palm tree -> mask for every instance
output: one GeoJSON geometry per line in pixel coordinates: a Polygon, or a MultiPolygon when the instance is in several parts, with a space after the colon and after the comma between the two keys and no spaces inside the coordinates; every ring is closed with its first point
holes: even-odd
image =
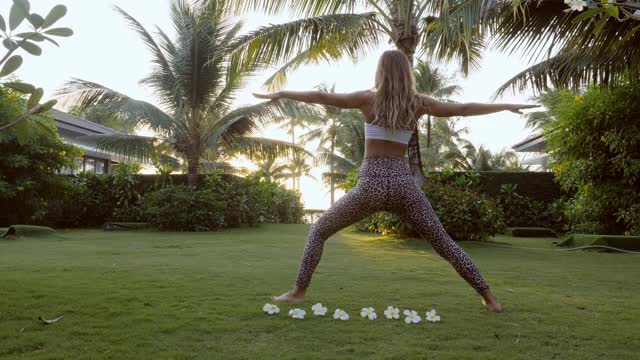
{"type": "MultiPolygon", "coordinates": [[[[264,56],[246,56],[246,51],[259,51],[251,41],[260,34],[238,36],[243,24],[226,17],[229,4],[221,0],[203,0],[192,3],[182,0],[172,0],[171,13],[176,33],[176,39],[172,40],[159,27],[155,36],[151,35],[141,23],[120,8],[115,8],[139,35],[152,53],[153,71],[140,83],[153,89],[160,106],[137,100],[99,84],[77,78],[69,82],[59,92],[82,112],[95,106],[120,114],[124,114],[138,125],[147,125],[158,135],[154,137],[130,135],[103,135],[90,137],[103,149],[140,158],[152,157],[156,144],[166,144],[187,161],[190,185],[196,185],[201,159],[207,154],[210,163],[215,164],[220,153],[242,152],[249,155],[266,152],[280,154],[302,150],[286,142],[252,136],[260,124],[268,123],[275,116],[298,116],[306,111],[304,106],[290,102],[268,102],[233,110],[231,105],[243,79],[263,67],[264,56]]],[[[262,38],[263,44],[270,45],[269,36],[262,38]]]]}
{"type": "Polygon", "coordinates": [[[259,167],[258,171],[253,172],[258,174],[263,179],[267,181],[278,181],[289,177],[288,169],[288,165],[280,163],[279,158],[270,154],[264,154],[262,155],[257,155],[253,157],[252,162],[259,167]]]}
{"type": "Polygon", "coordinates": [[[502,150],[495,154],[492,154],[491,151],[481,146],[477,149],[472,143],[468,143],[461,148],[456,148],[446,153],[444,157],[449,164],[450,168],[454,170],[471,171],[489,171],[498,170],[519,171],[526,170],[519,162],[516,153],[510,150],[502,150]]]}
{"type": "MultiPolygon", "coordinates": [[[[538,111],[529,113],[524,116],[527,118],[526,126],[536,131],[542,131],[543,128],[555,120],[549,111],[545,110],[546,111],[538,111]]],[[[551,109],[557,106],[561,101],[561,92],[557,90],[550,90],[544,91],[531,99],[535,102],[544,105],[546,109],[551,109]]]]}
{"type": "Polygon", "coordinates": [[[288,177],[294,180],[293,183],[294,184],[293,189],[295,191],[300,191],[300,181],[302,176],[306,176],[316,180],[318,180],[310,174],[312,168],[307,161],[308,157],[306,153],[295,152],[289,160],[289,162],[286,167],[288,171],[288,177]]]}
{"type": "MultiPolygon", "coordinates": [[[[448,2],[421,0],[388,0],[384,1],[370,0],[236,0],[236,11],[253,9],[268,13],[287,11],[311,17],[296,21],[322,23],[316,34],[316,38],[304,47],[296,48],[297,53],[270,78],[267,85],[277,87],[286,81],[287,73],[305,64],[337,60],[345,56],[349,56],[354,59],[368,50],[382,43],[383,38],[389,41],[398,49],[405,53],[412,63],[417,50],[426,48],[426,35],[431,32],[431,22],[435,19],[428,14],[441,3],[448,9],[448,2]],[[349,31],[344,31],[338,39],[325,36],[322,29],[329,28],[339,23],[357,22],[361,25],[349,31]],[[363,8],[363,12],[355,12],[363,8]]],[[[476,60],[480,55],[481,41],[463,41],[451,46],[447,51],[449,58],[454,57],[458,58],[465,73],[473,66],[477,66],[476,60]]],[[[409,144],[409,164],[416,183],[422,184],[425,178],[423,173],[418,131],[416,128],[409,144]]],[[[296,42],[286,43],[290,38],[299,35],[285,25],[291,32],[283,32],[282,37],[283,45],[272,51],[279,52],[287,46],[291,49],[300,44],[296,42]]]]}
{"type": "MultiPolygon", "coordinates": [[[[420,59],[415,67],[416,89],[421,93],[432,97],[442,101],[447,100],[450,96],[461,93],[461,87],[455,84],[450,84],[452,77],[446,75],[438,68],[433,66],[428,62],[421,60],[420,59]]],[[[427,115],[427,138],[426,143],[427,153],[431,152],[432,115],[427,115]]],[[[427,160],[427,171],[434,167],[427,160]]]]}
{"type": "Polygon", "coordinates": [[[433,122],[433,126],[431,134],[432,142],[428,148],[426,145],[426,136],[420,138],[423,143],[421,147],[424,151],[423,156],[426,160],[427,168],[428,171],[438,170],[447,166],[447,161],[444,155],[453,150],[470,144],[470,142],[462,137],[470,132],[467,127],[458,128],[457,124],[458,118],[435,118],[433,122]]]}
{"type": "Polygon", "coordinates": [[[521,50],[535,64],[516,75],[498,89],[496,95],[500,95],[509,89],[520,90],[531,87],[538,91],[547,90],[551,84],[556,88],[578,88],[588,83],[613,86],[629,80],[636,81],[640,80],[640,29],[639,17],[636,12],[640,7],[635,1],[622,1],[612,2],[590,1],[586,12],[570,11],[564,2],[556,0],[509,0],[505,1],[460,0],[448,2],[450,7],[439,9],[437,21],[433,21],[428,43],[429,53],[442,56],[451,46],[473,39],[481,39],[501,51],[512,52],[521,50]]]}
{"type": "MultiPolygon", "coordinates": [[[[322,126],[310,131],[303,136],[303,143],[315,140],[319,140],[318,150],[323,155],[323,159],[336,159],[336,142],[340,128],[343,122],[350,121],[354,112],[345,110],[333,106],[323,105],[324,115],[320,119],[322,126]]],[[[335,169],[336,165],[335,161],[324,161],[330,167],[329,172],[322,176],[329,182],[330,188],[330,203],[332,206],[335,202],[335,189],[336,182],[335,169]]],[[[335,93],[335,84],[329,88],[326,84],[322,84],[315,87],[319,91],[329,93],[335,93]]]]}

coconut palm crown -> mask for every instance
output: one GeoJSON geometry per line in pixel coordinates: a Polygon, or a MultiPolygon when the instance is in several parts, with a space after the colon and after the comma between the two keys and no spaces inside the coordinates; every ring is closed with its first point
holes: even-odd
{"type": "Polygon", "coordinates": [[[172,0],[170,10],[176,36],[173,40],[160,28],[153,35],[138,21],[120,8],[115,8],[138,34],[152,54],[153,71],[140,83],[153,90],[158,105],[134,99],[100,84],[80,79],[72,79],[58,91],[65,101],[81,110],[96,107],[123,114],[137,125],[147,126],[155,132],[155,138],[127,134],[89,137],[102,149],[138,158],[152,158],[157,144],[167,144],[187,162],[190,182],[195,185],[200,162],[206,153],[209,159],[219,153],[240,152],[244,153],[269,152],[279,155],[303,151],[300,147],[285,142],[251,136],[259,127],[275,118],[317,118],[316,110],[309,106],[288,101],[267,102],[232,110],[232,104],[243,80],[272,63],[288,58],[292,51],[288,47],[292,41],[299,45],[312,42],[320,25],[329,27],[322,30],[323,36],[330,38],[338,49],[342,42],[353,42],[357,37],[344,38],[341,34],[361,25],[360,21],[336,23],[330,26],[326,22],[310,21],[293,24],[268,26],[246,34],[240,34],[243,23],[228,17],[231,1],[219,0],[202,0],[198,1],[172,0]],[[287,44],[281,41],[290,34],[295,34],[287,44]]]}

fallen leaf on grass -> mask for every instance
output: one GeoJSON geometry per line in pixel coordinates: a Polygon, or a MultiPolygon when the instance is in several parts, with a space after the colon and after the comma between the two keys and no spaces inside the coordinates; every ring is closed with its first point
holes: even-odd
{"type": "Polygon", "coordinates": [[[53,324],[63,319],[63,316],[61,316],[57,318],[49,320],[46,319],[41,316],[37,319],[44,325],[48,325],[53,324]]]}

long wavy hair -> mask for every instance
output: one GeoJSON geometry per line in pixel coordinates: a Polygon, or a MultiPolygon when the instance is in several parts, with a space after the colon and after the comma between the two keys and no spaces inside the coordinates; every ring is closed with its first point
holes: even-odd
{"type": "Polygon", "coordinates": [[[416,122],[415,115],[421,102],[415,88],[415,79],[412,67],[406,55],[398,50],[390,50],[384,52],[379,60],[375,81],[376,91],[373,110],[374,114],[373,124],[379,126],[400,130],[414,130],[416,126],[416,122]]]}

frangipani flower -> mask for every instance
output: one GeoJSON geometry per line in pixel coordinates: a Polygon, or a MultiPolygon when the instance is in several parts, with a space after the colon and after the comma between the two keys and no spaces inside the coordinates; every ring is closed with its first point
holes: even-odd
{"type": "Polygon", "coordinates": [[[368,318],[370,320],[375,320],[377,317],[377,313],[376,315],[375,310],[373,307],[369,307],[367,308],[363,308],[361,311],[361,316],[364,317],[368,318]]]}
{"type": "Polygon", "coordinates": [[[339,309],[336,309],[333,316],[335,320],[336,319],[339,319],[345,321],[349,319],[349,315],[343,310],[339,309]]]}
{"type": "Polygon", "coordinates": [[[321,303],[318,303],[311,307],[314,313],[314,315],[319,316],[325,316],[327,312],[327,308],[322,305],[321,303]]]}
{"type": "Polygon", "coordinates": [[[440,320],[440,316],[436,314],[436,310],[431,309],[433,310],[426,312],[426,320],[432,322],[439,322],[440,320]]]}
{"type": "Polygon", "coordinates": [[[280,310],[278,306],[274,304],[270,304],[268,303],[263,306],[263,311],[268,314],[271,315],[276,314],[280,312],[280,310]]]}
{"type": "Polygon", "coordinates": [[[399,318],[400,310],[397,308],[392,307],[394,306],[388,306],[386,310],[384,311],[384,315],[385,315],[387,319],[397,319],[399,318]]]}
{"type": "Polygon", "coordinates": [[[587,8],[587,2],[583,0],[566,0],[564,1],[567,6],[569,6],[571,11],[583,11],[586,6],[587,8]]]}
{"type": "Polygon", "coordinates": [[[414,323],[418,323],[422,320],[420,316],[418,315],[416,311],[412,310],[404,310],[403,314],[407,317],[405,317],[405,322],[408,324],[414,323]]]}
{"type": "Polygon", "coordinates": [[[289,314],[292,318],[297,319],[304,319],[305,314],[306,316],[306,311],[301,309],[296,308],[289,311],[289,314]]]}

